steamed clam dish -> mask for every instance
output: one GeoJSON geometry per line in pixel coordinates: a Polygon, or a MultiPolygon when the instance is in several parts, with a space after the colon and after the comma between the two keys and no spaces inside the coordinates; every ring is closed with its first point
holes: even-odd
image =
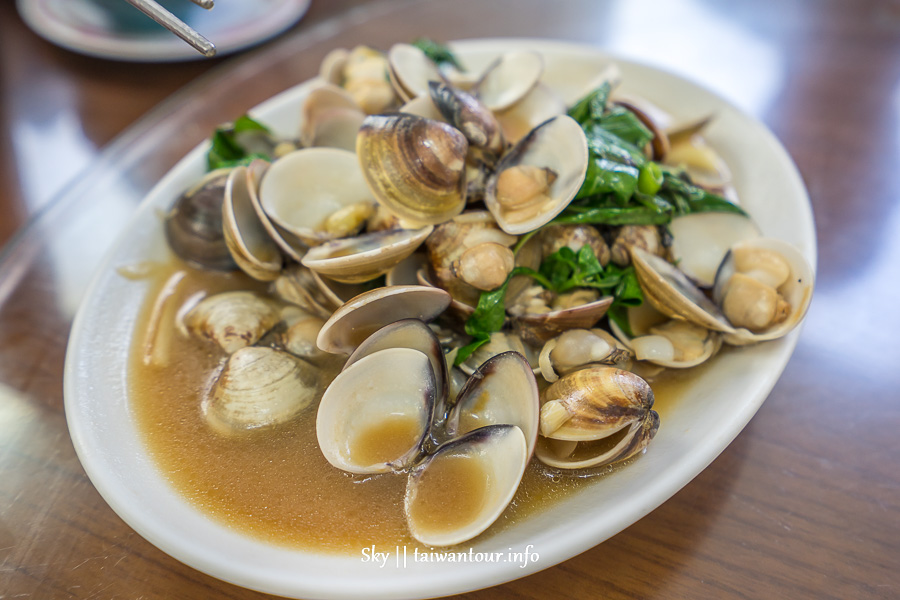
{"type": "MultiPolygon", "coordinates": [[[[246,115],[216,130],[208,154],[209,172],[175,201],[164,222],[169,248],[186,266],[184,280],[222,272],[229,289],[204,289],[181,298],[166,285],[151,313],[172,316],[176,338],[189,341],[211,366],[202,376],[199,415],[218,441],[243,447],[302,422],[323,468],[362,487],[400,480],[404,491],[392,498],[410,536],[428,547],[462,544],[487,530],[507,510],[529,469],[546,478],[597,476],[648,451],[662,421],[654,407],[654,382],[666,370],[691,369],[732,348],[782,338],[802,321],[812,293],[813,270],[797,249],[764,234],[740,205],[728,167],[702,135],[715,114],[678,124],[646,100],[619,94],[620,75],[613,64],[583,83],[579,98],[565,98],[544,81],[550,67],[537,52],[504,53],[479,71],[467,70],[446,46],[398,44],[384,52],[366,47],[333,51],[303,98],[299,130],[281,133],[246,115]]],[[[161,353],[146,352],[148,369],[161,353]]]]}

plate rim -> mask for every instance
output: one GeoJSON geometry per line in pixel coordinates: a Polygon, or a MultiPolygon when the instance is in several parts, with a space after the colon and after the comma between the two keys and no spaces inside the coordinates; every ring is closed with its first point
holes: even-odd
{"type": "MultiPolygon", "coordinates": [[[[127,524],[162,551],[192,567],[234,584],[267,592],[323,598],[348,598],[357,596],[363,587],[344,588],[336,592],[330,585],[286,588],[271,582],[236,576],[225,568],[201,559],[180,548],[174,548],[125,507],[113,505],[108,495],[115,496],[102,472],[97,472],[74,399],[77,395],[76,363],[85,333],[83,324],[90,299],[95,297],[106,275],[115,268],[114,263],[128,232],[145,217],[152,200],[168,180],[176,176],[179,167],[190,162],[195,155],[204,152],[207,144],[205,140],[184,155],[156,184],[143,199],[130,220],[101,261],[87,289],[73,323],[67,348],[64,372],[64,391],[66,415],[76,452],[87,474],[106,502],[127,524]]],[[[777,344],[780,368],[767,374],[758,394],[745,404],[731,423],[734,430],[709,439],[706,451],[699,454],[704,458],[692,464],[691,475],[686,479],[676,471],[654,487],[668,491],[651,495],[651,499],[627,511],[626,524],[597,529],[586,527],[573,531],[575,543],[566,544],[566,549],[520,570],[514,565],[460,582],[457,575],[428,589],[413,590],[403,585],[378,590],[378,597],[422,597],[422,593],[441,595],[464,592],[508,582],[558,564],[598,544],[631,525],[670,498],[703,471],[740,433],[768,396],[787,364],[799,338],[799,328],[777,344]]],[[[800,173],[787,151],[767,126],[712,90],[679,73],[608,52],[597,46],[537,38],[516,38],[504,37],[461,40],[450,44],[470,52],[496,52],[502,44],[525,44],[543,51],[573,52],[634,65],[677,78],[702,91],[751,121],[777,148],[793,184],[798,184],[802,194],[800,208],[805,217],[806,231],[800,235],[810,241],[808,247],[800,250],[810,259],[815,271],[816,244],[812,206],[800,173]]],[[[308,80],[264,101],[249,111],[264,110],[268,103],[302,86],[311,85],[308,80]]],[[[190,504],[173,487],[170,492],[179,496],[183,502],[190,504]]],[[[301,555],[310,551],[298,550],[301,555]]]]}

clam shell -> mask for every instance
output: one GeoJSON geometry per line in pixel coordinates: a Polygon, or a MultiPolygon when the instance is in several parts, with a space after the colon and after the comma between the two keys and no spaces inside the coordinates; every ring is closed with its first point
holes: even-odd
{"type": "Polygon", "coordinates": [[[643,420],[653,406],[654,396],[648,383],[631,372],[606,366],[593,366],[564,375],[541,394],[541,434],[548,438],[572,441],[588,441],[601,439],[643,420]],[[550,403],[554,403],[553,409],[563,408],[566,414],[563,420],[548,419],[548,414],[551,410],[550,403]]]}
{"type": "Polygon", "coordinates": [[[504,140],[500,126],[494,114],[475,97],[461,90],[442,82],[432,81],[429,85],[430,94],[434,104],[446,120],[461,132],[469,142],[470,147],[482,149],[492,153],[499,154],[504,146],[504,140]]]}
{"type": "Polygon", "coordinates": [[[278,278],[274,281],[273,288],[275,295],[281,300],[298,306],[305,311],[320,317],[327,319],[340,304],[332,300],[330,296],[324,294],[317,284],[312,272],[301,265],[292,265],[282,271],[278,278]]]}
{"type": "Polygon", "coordinates": [[[539,53],[527,51],[505,53],[486,70],[479,81],[474,85],[477,96],[486,107],[493,111],[502,111],[512,106],[521,100],[536,86],[540,79],[544,69],[543,58],[539,53]]]}
{"type": "Polygon", "coordinates": [[[711,330],[733,334],[734,329],[716,305],[707,298],[680,270],[665,260],[636,247],[631,247],[630,252],[638,280],[645,297],[657,310],[671,318],[686,320],[711,330]]]}
{"type": "Polygon", "coordinates": [[[435,419],[442,419],[444,415],[444,407],[449,388],[447,364],[440,343],[435,334],[424,322],[417,319],[403,319],[383,327],[371,335],[357,347],[347,360],[344,369],[357,362],[363,358],[381,350],[392,348],[409,348],[420,351],[428,357],[435,379],[435,419]]]}
{"type": "Polygon", "coordinates": [[[301,260],[307,249],[306,245],[295,235],[274,223],[270,217],[266,214],[259,200],[259,188],[261,179],[268,169],[269,163],[259,158],[250,163],[247,168],[247,185],[251,203],[259,220],[265,229],[268,235],[284,253],[285,255],[298,262],[301,260]]]}
{"type": "Polygon", "coordinates": [[[651,409],[643,420],[632,424],[617,434],[612,435],[607,439],[590,442],[568,442],[544,438],[540,439],[536,448],[536,456],[546,465],[561,469],[578,469],[598,467],[626,460],[644,452],[658,430],[659,424],[659,415],[651,409]]]}
{"type": "Polygon", "coordinates": [[[414,252],[433,231],[431,225],[415,230],[406,229],[382,231],[327,242],[310,249],[300,262],[313,271],[342,283],[359,283],[371,280],[387,272],[414,252]]]}
{"type": "Polygon", "coordinates": [[[225,184],[229,171],[225,169],[218,169],[207,174],[199,183],[183,193],[176,201],[165,218],[164,229],[168,245],[179,258],[200,268],[228,271],[237,268],[226,244],[222,228],[222,208],[225,184]]]}
{"type": "MultiPolygon", "coordinates": [[[[650,327],[667,321],[667,317],[646,303],[638,307],[629,307],[626,312],[634,337],[638,337],[651,334],[650,327]]],[[[701,355],[691,360],[671,360],[655,358],[638,358],[668,368],[690,368],[698,365],[708,360],[718,352],[722,344],[722,336],[716,332],[707,330],[707,336],[703,345],[704,350],[701,355]]],[[[635,350],[632,342],[634,338],[628,336],[616,322],[610,319],[610,328],[617,339],[630,349],[635,350]]]]}
{"type": "Polygon", "coordinates": [[[525,314],[511,317],[515,329],[524,341],[535,346],[539,346],[566,331],[572,329],[590,329],[606,314],[613,301],[613,297],[607,296],[592,302],[571,308],[536,314],[525,314]]]}
{"type": "MultiPolygon", "coordinates": [[[[760,237],[748,240],[734,246],[732,250],[742,246],[759,248],[777,252],[787,261],[791,272],[786,282],[779,287],[778,292],[791,304],[791,311],[787,319],[763,332],[755,333],[743,328],[739,328],[725,335],[725,342],[732,345],[744,345],[781,338],[798,326],[805,316],[810,303],[814,286],[815,275],[808,261],[794,246],[780,240],[760,237]]],[[[731,251],[723,261],[716,278],[713,297],[717,303],[721,303],[724,293],[724,288],[734,271],[731,251]]]]}
{"type": "Polygon", "coordinates": [[[414,538],[429,546],[447,546],[461,543],[474,537],[486,530],[503,512],[514,496],[523,475],[529,456],[525,437],[519,428],[511,425],[493,425],[478,429],[445,444],[411,471],[408,479],[404,505],[409,529],[414,538]],[[446,497],[447,490],[459,493],[464,502],[456,502],[446,497]],[[469,509],[465,514],[454,513],[448,516],[443,510],[459,510],[462,503],[469,509]]]}
{"type": "Polygon", "coordinates": [[[508,109],[497,113],[496,117],[506,140],[515,144],[541,123],[556,116],[566,114],[566,105],[549,86],[538,83],[524,98],[508,109]]]}
{"type": "Polygon", "coordinates": [[[282,257],[278,246],[268,234],[254,206],[251,196],[250,187],[252,183],[246,167],[240,166],[231,171],[226,182],[222,213],[224,239],[229,251],[240,269],[255,279],[262,281],[272,281],[278,277],[282,266],[282,257]]]}
{"type": "Polygon", "coordinates": [[[351,151],[335,148],[307,148],[291,152],[272,163],[262,180],[259,191],[259,198],[263,209],[272,220],[308,245],[315,245],[336,237],[320,229],[325,220],[335,212],[347,206],[361,202],[374,202],[359,167],[355,154],[351,151]]]}
{"type": "Polygon", "coordinates": [[[425,224],[440,223],[460,213],[465,205],[465,161],[468,150],[468,143],[462,133],[448,124],[405,113],[396,113],[387,115],[373,115],[366,118],[358,136],[356,148],[363,174],[372,194],[380,203],[400,217],[425,224]]]}
{"type": "Polygon", "coordinates": [[[428,82],[433,81],[439,81],[443,78],[436,64],[427,57],[423,51],[414,45],[400,43],[391,47],[387,54],[389,66],[389,78],[397,94],[406,102],[416,97],[428,95],[428,82]]]}
{"type": "Polygon", "coordinates": [[[316,369],[309,364],[287,353],[265,347],[251,347],[240,348],[231,355],[215,384],[211,395],[204,404],[203,409],[208,422],[214,429],[226,433],[271,426],[287,422],[312,403],[317,392],[316,369]]]}
{"type": "Polygon", "coordinates": [[[255,343],[280,320],[279,311],[272,302],[252,292],[244,291],[231,291],[213,295],[203,299],[184,316],[185,327],[193,334],[215,342],[228,354],[255,343]]]}
{"type": "Polygon", "coordinates": [[[393,348],[378,351],[362,358],[342,371],[327,388],[320,401],[316,422],[316,432],[319,446],[328,462],[340,469],[353,473],[379,473],[406,469],[419,455],[432,419],[435,394],[435,379],[428,357],[417,350],[406,348],[393,348]]]}
{"type": "Polygon", "coordinates": [[[576,121],[567,115],[559,115],[537,126],[515,146],[507,152],[499,162],[496,171],[488,180],[485,195],[485,203],[499,225],[506,232],[516,236],[543,226],[564,210],[575,196],[583,183],[588,165],[588,148],[584,131],[576,121]],[[501,205],[497,199],[497,185],[500,175],[504,170],[519,165],[524,165],[551,169],[557,176],[549,190],[550,201],[535,215],[526,219],[521,219],[501,205]]]}
{"type": "Polygon", "coordinates": [[[486,361],[473,373],[460,391],[448,417],[446,428],[448,436],[456,437],[484,426],[502,424],[515,425],[524,433],[527,444],[527,456],[531,456],[538,436],[539,420],[539,396],[536,380],[530,365],[520,353],[510,351],[496,355],[486,361]]]}
{"type": "Polygon", "coordinates": [[[357,347],[370,335],[385,325],[402,319],[415,318],[426,322],[432,320],[444,311],[450,303],[450,296],[444,290],[422,286],[392,286],[379,288],[364,293],[352,299],[336,310],[322,328],[317,339],[317,346],[326,352],[350,354],[357,347]]]}
{"type": "Polygon", "coordinates": [[[323,85],[310,91],[301,108],[301,116],[300,141],[304,147],[331,147],[354,151],[358,131],[366,115],[347,91],[335,85],[323,85]]]}
{"type": "Polygon", "coordinates": [[[759,228],[749,217],[734,213],[707,212],[690,214],[674,218],[668,226],[673,239],[670,250],[673,260],[681,271],[701,287],[712,287],[719,267],[730,248],[739,242],[761,236],[759,228]]]}

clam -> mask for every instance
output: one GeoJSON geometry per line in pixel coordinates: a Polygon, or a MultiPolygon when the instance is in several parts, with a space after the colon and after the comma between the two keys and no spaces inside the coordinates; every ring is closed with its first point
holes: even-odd
{"type": "Polygon", "coordinates": [[[585,245],[589,245],[601,266],[606,266],[610,260],[610,251],[609,247],[597,228],[589,225],[550,225],[543,228],[540,233],[542,256],[545,258],[558,251],[563,247],[567,247],[576,253],[585,245]]]}
{"type": "Polygon", "coordinates": [[[491,111],[502,111],[512,106],[521,100],[536,86],[540,79],[544,68],[542,56],[536,52],[526,51],[505,53],[487,69],[475,85],[475,92],[480,101],[491,111]]]}
{"type": "Polygon", "coordinates": [[[408,478],[404,505],[409,529],[413,537],[428,546],[448,546],[461,543],[474,537],[486,530],[503,512],[514,496],[525,470],[529,456],[525,437],[518,427],[511,425],[493,425],[475,430],[462,437],[449,441],[411,470],[408,478]]]}
{"type": "Polygon", "coordinates": [[[417,276],[417,272],[427,264],[427,258],[425,254],[420,252],[415,252],[403,260],[390,270],[386,275],[385,284],[389,286],[398,285],[416,285],[420,283],[417,276]]]}
{"type": "Polygon", "coordinates": [[[423,321],[416,319],[403,319],[384,326],[364,340],[349,357],[344,366],[345,370],[350,366],[363,358],[381,350],[392,348],[409,348],[420,351],[428,357],[434,375],[435,395],[435,419],[443,418],[444,405],[449,388],[448,373],[447,366],[441,346],[435,334],[423,321]]]}
{"type": "Polygon", "coordinates": [[[631,372],[605,366],[594,366],[564,375],[541,394],[540,431],[544,439],[539,440],[536,451],[539,460],[551,466],[568,469],[602,466],[626,459],[644,450],[658,429],[659,421],[657,413],[653,409],[653,393],[646,381],[631,372]]]}
{"type": "Polygon", "coordinates": [[[465,161],[469,145],[464,135],[448,124],[405,113],[367,116],[358,135],[356,148],[363,174],[372,194],[377,201],[402,218],[426,224],[440,223],[460,213],[465,205],[465,161]]]}
{"type": "Polygon", "coordinates": [[[812,268],[800,252],[791,245],[779,240],[764,238],[753,238],[733,246],[719,268],[713,297],[736,330],[724,336],[728,344],[741,345],[776,339],[785,335],[800,323],[804,316],[811,300],[814,278],[812,268]]]}
{"type": "Polygon", "coordinates": [[[588,151],[585,135],[580,125],[570,117],[562,115],[545,122],[534,129],[514,147],[505,153],[486,184],[485,203],[501,228],[508,233],[515,235],[523,234],[543,226],[565,209],[578,192],[586,174],[588,163],[588,151]]]}
{"type": "Polygon", "coordinates": [[[417,97],[428,95],[428,82],[433,81],[441,81],[443,77],[435,63],[429,59],[421,49],[410,44],[396,44],[389,49],[387,56],[389,65],[389,76],[395,91],[405,102],[417,97]]]}
{"type": "Polygon", "coordinates": [[[729,249],[739,242],[760,236],[759,227],[748,217],[742,214],[718,212],[707,212],[690,214],[674,218],[668,227],[672,237],[670,249],[671,257],[681,271],[701,287],[712,287],[718,269],[729,249]]]}
{"type": "MultiPolygon", "coordinates": [[[[684,135],[674,138],[665,157],[665,164],[684,169],[695,184],[705,188],[717,191],[722,191],[731,183],[732,176],[727,164],[702,136],[694,134],[690,135],[684,135]]],[[[707,124],[704,120],[703,125],[707,124]]]]}
{"type": "Polygon", "coordinates": [[[623,348],[608,338],[602,330],[579,329],[569,330],[545,343],[540,353],[539,364],[542,377],[550,383],[557,381],[560,376],[579,369],[589,364],[622,365],[631,358],[631,352],[623,348]]]}
{"type": "Polygon", "coordinates": [[[316,432],[319,446],[328,462],[340,469],[353,473],[377,473],[404,470],[419,456],[432,420],[435,397],[435,376],[428,357],[417,350],[406,348],[391,348],[375,352],[351,364],[334,379],[322,396],[316,419],[316,432]]]}
{"type": "Polygon", "coordinates": [[[335,48],[328,53],[323,59],[320,65],[319,77],[327,83],[339,86],[342,84],[344,77],[344,71],[350,52],[344,48],[335,48]]]}
{"type": "Polygon", "coordinates": [[[315,245],[331,239],[350,235],[361,228],[374,209],[374,202],[360,170],[355,154],[351,151],[334,148],[304,148],[290,153],[274,162],[262,179],[259,191],[260,202],[267,215],[279,225],[299,238],[308,245],[315,245]]]}
{"type": "Polygon", "coordinates": [[[261,179],[268,169],[269,163],[261,159],[256,159],[249,164],[246,171],[247,187],[250,201],[260,222],[268,235],[283,252],[287,256],[299,263],[307,249],[306,244],[294,234],[275,223],[265,212],[259,199],[259,190],[261,179]]]}
{"type": "Polygon", "coordinates": [[[240,269],[255,279],[263,281],[272,281],[278,277],[282,266],[282,257],[278,246],[268,234],[252,202],[250,187],[252,183],[246,167],[240,165],[230,172],[226,182],[222,212],[224,238],[228,249],[240,269]]]}
{"type": "Polygon", "coordinates": [[[628,266],[631,262],[630,248],[636,247],[652,255],[661,256],[665,251],[658,228],[651,225],[626,225],[619,228],[610,249],[610,261],[619,266],[628,266]]]}
{"type": "Polygon", "coordinates": [[[457,88],[445,83],[437,81],[433,81],[428,84],[431,97],[433,102],[445,119],[463,134],[469,142],[470,148],[476,148],[485,151],[496,158],[504,148],[504,140],[500,126],[494,114],[477,99],[473,96],[457,88]]]}
{"type": "Polygon", "coordinates": [[[199,183],[183,193],[177,200],[165,218],[164,228],[168,245],[179,258],[198,267],[219,270],[234,270],[236,266],[226,244],[222,227],[222,207],[226,180],[228,176],[228,169],[219,169],[206,174],[199,183]]]}
{"type": "Polygon", "coordinates": [[[322,291],[311,271],[302,265],[291,265],[282,271],[278,278],[273,283],[273,292],[280,300],[296,305],[307,312],[323,318],[328,318],[340,304],[322,291]]]}
{"type": "Polygon", "coordinates": [[[314,271],[311,271],[312,279],[321,292],[334,307],[338,307],[354,297],[373,288],[369,282],[355,284],[343,283],[324,276],[314,271]]]}
{"type": "Polygon", "coordinates": [[[450,296],[444,290],[423,286],[393,286],[379,288],[364,293],[352,299],[336,310],[322,328],[317,339],[317,346],[326,352],[349,354],[370,335],[385,325],[402,319],[415,318],[426,322],[435,318],[446,309],[450,301],[450,296]]]}
{"type": "Polygon", "coordinates": [[[312,403],[317,393],[317,379],[315,367],[287,353],[270,348],[249,346],[239,349],[230,356],[203,407],[208,423],[215,429],[224,433],[248,430],[277,425],[289,421],[312,403]]]}
{"type": "Polygon", "coordinates": [[[495,243],[507,248],[516,243],[516,237],[501,230],[488,211],[470,211],[456,217],[436,227],[433,233],[426,241],[425,245],[434,277],[434,283],[445,289],[458,301],[474,307],[479,297],[479,290],[460,279],[454,272],[454,265],[458,265],[463,254],[470,249],[485,243],[495,243]]]}
{"type": "Polygon", "coordinates": [[[359,283],[371,280],[387,272],[414,252],[432,232],[432,226],[426,226],[420,229],[412,230],[405,229],[382,231],[327,242],[310,249],[300,262],[313,271],[343,283],[359,283]]]}
{"type": "Polygon", "coordinates": [[[396,99],[393,88],[388,79],[389,69],[387,58],[380,51],[364,46],[357,46],[347,55],[342,74],[343,78],[342,85],[366,114],[374,114],[388,110],[395,105],[396,99]]]}
{"type": "Polygon", "coordinates": [[[520,313],[514,308],[510,310],[513,315],[513,324],[515,329],[527,343],[538,346],[542,345],[551,339],[570,329],[588,329],[592,327],[606,314],[613,301],[613,296],[607,296],[599,299],[575,306],[543,313],[520,313]]]}
{"type": "Polygon", "coordinates": [[[228,354],[255,343],[280,320],[280,314],[274,303],[255,293],[246,291],[231,291],[213,295],[203,299],[184,316],[185,325],[192,334],[215,342],[228,354]]]}
{"type": "Polygon", "coordinates": [[[406,113],[438,121],[446,121],[445,117],[434,103],[430,95],[425,95],[416,97],[410,100],[400,107],[399,112],[406,113]]]}
{"type": "Polygon", "coordinates": [[[473,375],[481,365],[490,359],[498,355],[510,352],[521,354],[532,367],[537,367],[537,356],[531,347],[527,346],[519,336],[511,332],[496,331],[491,334],[488,342],[478,347],[467,360],[460,365],[461,370],[469,376],[473,375]]]}
{"type": "Polygon", "coordinates": [[[549,86],[538,83],[525,97],[508,109],[500,112],[495,115],[505,139],[512,143],[516,143],[535,127],[547,120],[559,115],[566,114],[566,105],[549,86]]]}
{"type": "Polygon", "coordinates": [[[684,320],[669,319],[647,303],[640,306],[627,308],[626,316],[632,335],[630,336],[614,321],[610,319],[610,327],[618,339],[634,352],[636,359],[650,362],[654,364],[670,368],[689,368],[703,363],[717,353],[721,346],[722,338],[718,333],[684,320]]]}
{"type": "Polygon", "coordinates": [[[356,135],[366,115],[350,94],[341,88],[334,85],[323,85],[310,91],[301,108],[301,118],[300,141],[305,148],[318,146],[339,148],[355,152],[356,135]]]}
{"type": "Polygon", "coordinates": [[[484,242],[468,249],[461,255],[459,259],[451,264],[451,272],[461,280],[477,289],[486,291],[495,289],[504,283],[515,265],[515,255],[509,247],[495,242],[484,242]]]}
{"type": "Polygon", "coordinates": [[[495,355],[483,363],[470,377],[460,392],[447,420],[446,431],[448,436],[455,437],[488,425],[504,424],[515,425],[524,433],[527,444],[527,456],[531,456],[537,439],[539,422],[539,400],[537,384],[531,367],[522,354],[510,351],[495,355]]]}
{"type": "Polygon", "coordinates": [[[295,356],[315,362],[325,359],[326,355],[316,346],[316,339],[321,328],[326,323],[323,319],[308,313],[293,305],[288,305],[282,309],[281,314],[284,330],[279,333],[278,338],[281,347],[295,356]]]}
{"type": "Polygon", "coordinates": [[[637,277],[645,298],[656,309],[670,318],[685,320],[710,330],[728,333],[733,333],[734,329],[716,305],[711,301],[675,266],[663,259],[637,247],[631,247],[631,256],[637,277]]]}

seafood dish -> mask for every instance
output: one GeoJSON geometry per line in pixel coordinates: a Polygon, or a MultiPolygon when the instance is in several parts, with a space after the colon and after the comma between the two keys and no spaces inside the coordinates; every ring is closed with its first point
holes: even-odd
{"type": "Polygon", "coordinates": [[[387,531],[382,540],[444,549],[466,543],[506,520],[528,480],[542,479],[541,491],[553,497],[553,480],[570,490],[652,452],[654,436],[667,425],[654,405],[657,381],[709,365],[720,353],[781,338],[801,324],[813,293],[814,270],[800,251],[784,241],[766,237],[742,205],[727,163],[703,136],[715,113],[680,123],[650,101],[618,91],[623,76],[612,62],[564,95],[546,82],[553,76],[539,51],[503,52],[481,68],[470,69],[441,43],[421,39],[382,51],[362,46],[330,52],[300,107],[300,125],[295,132],[277,132],[249,114],[217,128],[207,148],[208,173],[174,199],[163,220],[172,258],[146,302],[130,361],[137,417],[160,463],[173,482],[192,502],[256,536],[274,535],[235,513],[262,514],[281,502],[292,517],[279,521],[278,543],[357,553],[366,535],[387,531]],[[209,452],[211,464],[252,459],[254,508],[235,507],[247,494],[184,461],[194,452],[209,452]],[[368,503],[379,505],[371,528],[354,537],[337,523],[355,519],[368,503]],[[265,470],[296,461],[303,474],[265,470]],[[301,493],[292,488],[294,478],[308,478],[301,493]],[[326,503],[344,507],[321,519],[326,503]]]}

